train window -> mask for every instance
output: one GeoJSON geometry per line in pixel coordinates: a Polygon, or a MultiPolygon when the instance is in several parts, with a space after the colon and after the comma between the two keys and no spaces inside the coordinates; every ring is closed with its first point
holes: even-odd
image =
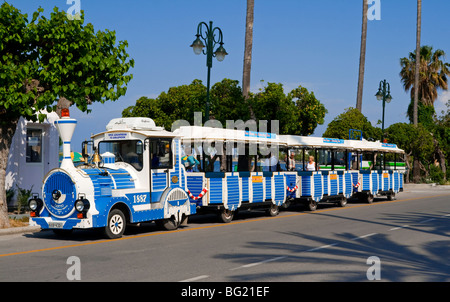
{"type": "Polygon", "coordinates": [[[172,155],[171,148],[172,140],[168,138],[163,138],[159,139],[150,139],[150,151],[151,169],[163,169],[172,168],[172,155]]]}
{"type": "Polygon", "coordinates": [[[396,164],[397,166],[397,154],[393,153],[384,153],[384,169],[391,170],[397,169],[396,164]]]}
{"type": "Polygon", "coordinates": [[[323,149],[319,149],[317,152],[317,155],[318,157],[316,161],[321,169],[330,170],[331,170],[332,166],[332,151],[327,150],[323,149]]]}
{"type": "Polygon", "coordinates": [[[27,129],[26,152],[26,162],[33,163],[38,163],[42,162],[42,130],[40,129],[27,129]]]}
{"type": "Polygon", "coordinates": [[[301,157],[302,163],[302,167],[303,171],[312,171],[317,170],[318,166],[318,159],[317,161],[318,155],[318,150],[316,149],[304,148],[303,150],[302,148],[302,153],[301,157]],[[316,162],[316,169],[312,170],[310,169],[313,169],[313,166],[309,164],[309,160],[311,156],[313,161],[315,164],[316,162]]]}
{"type": "Polygon", "coordinates": [[[297,149],[283,150],[283,148],[280,152],[280,162],[281,168],[282,170],[293,171],[301,171],[303,170],[304,158],[303,159],[304,154],[303,149],[297,149]]]}
{"type": "Polygon", "coordinates": [[[344,151],[334,151],[334,156],[333,161],[334,169],[338,170],[342,170],[346,169],[346,152],[344,151]]]}
{"type": "Polygon", "coordinates": [[[373,170],[374,168],[374,153],[370,152],[364,152],[362,155],[362,161],[360,169],[367,170],[373,170]]]}
{"type": "Polygon", "coordinates": [[[237,168],[236,170],[239,172],[245,172],[252,171],[252,164],[253,156],[250,156],[249,144],[245,144],[244,148],[242,144],[237,144],[237,148],[235,150],[237,157],[238,157],[237,168]]]}
{"type": "Polygon", "coordinates": [[[384,154],[382,153],[375,153],[374,160],[375,163],[374,170],[382,170],[384,167],[384,154]]]}
{"type": "Polygon", "coordinates": [[[99,143],[99,153],[102,154],[106,152],[110,152],[114,154],[116,162],[124,162],[128,163],[134,167],[138,171],[142,170],[143,166],[143,153],[142,149],[143,143],[139,140],[122,140],[120,141],[103,141],[99,143]]]}

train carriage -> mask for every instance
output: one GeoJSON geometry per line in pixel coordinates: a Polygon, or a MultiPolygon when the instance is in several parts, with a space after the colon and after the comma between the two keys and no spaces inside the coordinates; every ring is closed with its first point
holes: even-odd
{"type": "Polygon", "coordinates": [[[298,195],[291,196],[291,201],[304,203],[308,206],[310,210],[316,210],[318,202],[330,202],[338,204],[340,206],[345,206],[348,198],[352,195],[351,175],[349,171],[346,159],[348,150],[352,149],[347,141],[340,139],[315,137],[311,137],[288,135],[281,135],[280,139],[284,141],[289,154],[294,152],[297,157],[296,183],[298,183],[298,195]],[[315,165],[313,170],[308,170],[307,163],[310,156],[314,157],[315,165]]]}
{"type": "Polygon", "coordinates": [[[355,140],[350,142],[352,149],[350,157],[352,160],[352,164],[359,172],[359,178],[358,182],[360,186],[356,195],[359,199],[364,200],[370,203],[376,195],[385,196],[390,200],[395,199],[395,195],[403,189],[403,175],[405,172],[405,166],[403,160],[404,151],[393,144],[377,142],[370,142],[363,140],[355,140]]]}
{"type": "Polygon", "coordinates": [[[278,207],[282,205],[286,198],[286,177],[277,166],[279,158],[273,159],[268,156],[278,157],[278,149],[281,143],[276,134],[270,133],[241,130],[194,126],[183,126],[173,132],[181,137],[184,152],[186,156],[194,154],[200,163],[195,171],[187,172],[187,184],[191,202],[196,202],[199,212],[217,212],[224,223],[232,220],[235,212],[240,209],[261,208],[266,209],[269,214],[273,216],[278,214],[278,207]],[[266,157],[264,162],[260,161],[261,157],[266,157]]]}

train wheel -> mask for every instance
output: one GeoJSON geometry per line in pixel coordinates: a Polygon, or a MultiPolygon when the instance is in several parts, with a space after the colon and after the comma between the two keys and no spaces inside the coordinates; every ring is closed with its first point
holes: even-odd
{"type": "Polygon", "coordinates": [[[234,212],[227,209],[224,209],[219,215],[221,221],[225,223],[228,223],[232,221],[234,214],[234,212]]]}
{"type": "Polygon", "coordinates": [[[282,203],[281,207],[284,209],[286,209],[290,206],[291,202],[290,200],[287,200],[283,203],[282,203]]]}
{"type": "Polygon", "coordinates": [[[172,218],[160,220],[157,221],[157,224],[164,229],[169,231],[176,230],[180,224],[179,220],[178,222],[173,216],[172,218]]]}
{"type": "Polygon", "coordinates": [[[344,197],[340,199],[337,203],[338,206],[341,207],[345,207],[347,203],[347,198],[344,197]]]}
{"type": "Polygon", "coordinates": [[[317,202],[312,199],[308,202],[307,206],[309,211],[315,211],[317,208],[317,202]]]}
{"type": "Polygon", "coordinates": [[[104,230],[105,234],[108,238],[113,239],[120,238],[124,234],[126,226],[126,221],[125,216],[121,210],[117,209],[113,209],[109,214],[108,216],[107,225],[104,230]]]}
{"type": "Polygon", "coordinates": [[[391,201],[396,199],[395,194],[396,193],[390,193],[392,194],[388,194],[387,197],[388,200],[391,201]]]}
{"type": "Polygon", "coordinates": [[[272,204],[270,208],[267,210],[267,214],[272,217],[277,216],[279,213],[279,208],[276,204],[272,204]]]}

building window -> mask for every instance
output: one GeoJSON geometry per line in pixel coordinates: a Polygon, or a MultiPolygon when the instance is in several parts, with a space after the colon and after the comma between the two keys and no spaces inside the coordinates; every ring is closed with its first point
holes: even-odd
{"type": "Polygon", "coordinates": [[[40,129],[27,129],[26,150],[26,162],[34,163],[38,163],[42,162],[42,130],[40,129]]]}

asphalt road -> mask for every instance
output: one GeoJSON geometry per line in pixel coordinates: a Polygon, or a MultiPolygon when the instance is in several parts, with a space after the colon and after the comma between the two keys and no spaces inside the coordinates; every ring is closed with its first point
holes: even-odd
{"type": "Polygon", "coordinates": [[[104,240],[97,231],[75,231],[70,238],[58,238],[51,232],[45,231],[29,234],[17,234],[0,236],[0,281],[66,281],[70,280],[93,281],[158,281],[235,282],[360,281],[380,280],[385,281],[450,281],[450,191],[449,187],[407,186],[395,201],[387,201],[385,197],[376,199],[372,205],[355,201],[342,208],[324,205],[314,212],[308,212],[299,207],[282,211],[278,217],[268,217],[260,212],[243,212],[229,224],[218,223],[215,216],[200,216],[191,218],[188,226],[172,232],[161,231],[152,224],[130,229],[126,236],[118,240],[104,240]]]}

